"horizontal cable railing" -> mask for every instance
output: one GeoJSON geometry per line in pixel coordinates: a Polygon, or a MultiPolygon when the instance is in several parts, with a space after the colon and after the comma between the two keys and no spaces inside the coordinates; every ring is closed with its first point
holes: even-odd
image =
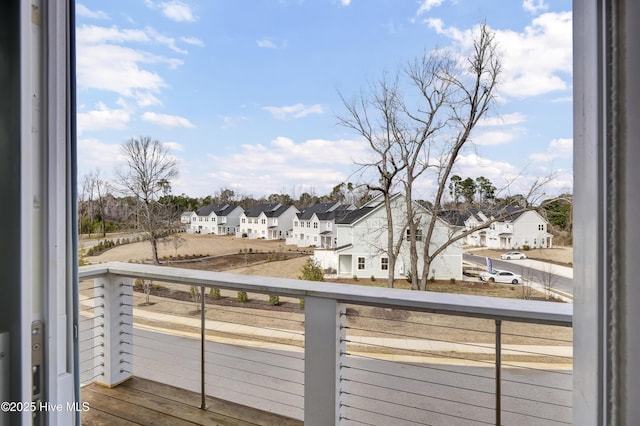
{"type": "Polygon", "coordinates": [[[571,331],[572,305],[566,304],[423,292],[239,275],[136,264],[112,263],[80,268],[80,279],[94,279],[81,288],[81,302],[93,306],[79,317],[88,324],[81,332],[81,365],[92,366],[85,375],[87,382],[100,375],[102,364],[113,371],[109,356],[118,355],[119,373],[143,377],[226,400],[318,424],[332,423],[351,424],[565,424],[571,420],[571,331]],[[129,286],[132,292],[128,300],[118,302],[123,309],[111,315],[110,325],[118,314],[121,340],[100,329],[109,326],[100,315],[99,304],[114,304],[90,287],[129,286]],[[238,303],[216,303],[213,298],[234,299],[238,292],[249,292],[249,300],[261,300],[265,309],[240,308],[238,303]],[[278,296],[290,304],[286,312],[267,309],[270,297],[278,296]],[[153,282],[158,291],[152,290],[149,300],[140,288],[140,282],[153,282]],[[104,349],[104,333],[112,347],[104,349]]]}

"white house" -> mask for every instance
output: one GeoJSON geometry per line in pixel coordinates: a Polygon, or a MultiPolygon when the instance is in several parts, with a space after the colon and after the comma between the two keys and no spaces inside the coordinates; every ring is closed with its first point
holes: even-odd
{"type": "Polygon", "coordinates": [[[233,235],[238,228],[243,210],[241,206],[234,206],[227,204],[210,204],[199,209],[195,212],[188,212],[182,215],[183,220],[188,219],[187,232],[190,233],[207,234],[222,235],[233,235]]]}
{"type": "MultiPolygon", "coordinates": [[[[382,279],[388,278],[389,258],[387,247],[387,228],[386,213],[382,198],[378,197],[358,209],[350,211],[344,216],[336,221],[337,241],[335,250],[318,249],[314,250],[314,258],[325,269],[331,268],[340,276],[347,277],[356,276],[362,278],[374,277],[382,279]]],[[[408,233],[405,228],[406,220],[405,196],[397,193],[392,199],[392,210],[395,236],[402,232],[404,236],[400,252],[396,262],[395,277],[402,278],[409,272],[410,264],[408,233]]],[[[460,241],[452,244],[436,257],[430,266],[429,277],[433,276],[436,279],[462,279],[462,243],[460,241]]],[[[423,226],[417,231],[419,274],[422,270],[424,245],[422,238],[430,214],[428,210],[417,203],[414,204],[418,217],[423,226]]],[[[457,232],[456,228],[439,218],[432,239],[432,245],[437,248],[447,241],[457,232]]]]}
{"type": "Polygon", "coordinates": [[[492,223],[487,227],[472,233],[466,237],[465,243],[470,246],[483,247],[494,249],[521,249],[527,246],[531,248],[552,248],[553,236],[548,231],[548,221],[535,211],[518,211],[522,208],[509,206],[489,212],[473,211],[465,222],[465,229],[470,230],[501,216],[505,218],[492,223]]]}
{"type": "Polygon", "coordinates": [[[295,216],[299,211],[294,205],[283,205],[279,203],[272,203],[270,204],[261,204],[253,207],[243,212],[240,216],[240,223],[236,233],[236,237],[247,237],[253,239],[258,238],[262,238],[270,240],[285,239],[291,235],[293,220],[295,216]]]}
{"type": "MultiPolygon", "coordinates": [[[[181,223],[187,225],[190,225],[193,219],[193,218],[197,216],[195,212],[191,211],[190,212],[186,212],[182,213],[181,218],[181,223]]],[[[189,231],[189,227],[187,226],[186,229],[188,233],[189,231]]]]}
{"type": "Polygon", "coordinates": [[[336,224],[336,219],[344,216],[350,211],[355,209],[356,206],[330,202],[332,203],[319,203],[305,209],[301,212],[297,213],[293,221],[292,233],[287,239],[287,244],[296,245],[300,247],[307,247],[311,246],[323,248],[335,248],[336,234],[335,230],[336,224]]]}

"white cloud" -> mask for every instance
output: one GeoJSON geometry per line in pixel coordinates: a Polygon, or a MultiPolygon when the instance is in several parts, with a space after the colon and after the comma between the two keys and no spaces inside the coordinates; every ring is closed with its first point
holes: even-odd
{"type": "Polygon", "coordinates": [[[145,112],[142,116],[143,120],[147,121],[164,126],[171,127],[175,127],[194,128],[195,126],[187,119],[183,117],[172,115],[153,113],[155,112],[145,112]]]}
{"type": "Polygon", "coordinates": [[[479,127],[486,126],[506,126],[518,124],[522,123],[526,121],[526,116],[521,113],[517,112],[515,113],[507,114],[495,117],[491,117],[485,116],[478,124],[479,127]]]}
{"type": "Polygon", "coordinates": [[[297,186],[313,187],[320,193],[329,192],[333,186],[348,179],[353,163],[368,156],[368,150],[365,142],[356,140],[330,140],[314,139],[298,143],[286,137],[278,137],[266,145],[242,145],[240,151],[226,156],[209,154],[212,163],[207,167],[217,172],[211,174],[220,184],[238,189],[258,196],[283,191],[283,186],[295,184],[297,186]]]}
{"type": "Polygon", "coordinates": [[[262,39],[256,41],[257,46],[261,48],[277,49],[278,48],[276,44],[270,40],[268,39],[262,39]]]}
{"type": "Polygon", "coordinates": [[[281,107],[269,106],[263,107],[262,109],[272,114],[275,118],[283,120],[294,118],[302,118],[311,114],[323,114],[326,112],[321,104],[307,105],[309,106],[299,103],[294,105],[281,107]]]}
{"type": "Polygon", "coordinates": [[[548,9],[548,5],[545,2],[545,0],[524,0],[522,6],[524,10],[530,13],[535,14],[548,9]]]}
{"type": "MultiPolygon", "coordinates": [[[[568,90],[571,84],[570,79],[572,72],[572,16],[570,12],[546,13],[537,17],[521,32],[506,30],[495,30],[495,37],[502,60],[502,72],[500,79],[499,93],[506,96],[517,97],[534,96],[560,90],[568,90]]],[[[424,21],[438,33],[449,37],[454,43],[452,52],[469,52],[473,45],[474,30],[463,30],[453,27],[446,27],[441,19],[428,19],[424,21]]]]}
{"type": "Polygon", "coordinates": [[[517,136],[516,132],[512,130],[513,131],[490,131],[484,132],[474,136],[472,136],[471,140],[475,145],[484,146],[498,145],[507,143],[513,141],[517,136]]]}
{"type": "Polygon", "coordinates": [[[124,109],[109,109],[104,103],[100,102],[96,105],[96,109],[88,112],[81,112],[77,114],[77,127],[78,135],[81,135],[87,131],[99,131],[109,129],[126,129],[130,119],[130,113],[124,109]]]}
{"type": "Polygon", "coordinates": [[[141,107],[145,107],[157,105],[162,105],[162,102],[155,96],[152,93],[143,91],[134,91],[132,95],[136,101],[137,105],[141,107]]]}
{"type": "Polygon", "coordinates": [[[188,51],[178,47],[174,38],[163,35],[158,32],[153,28],[147,27],[146,32],[157,42],[168,47],[170,49],[178,53],[187,55],[188,51]]]}
{"type": "Polygon", "coordinates": [[[432,9],[432,8],[440,6],[443,2],[445,0],[422,0],[422,1],[418,10],[416,14],[416,15],[420,15],[432,9]]]}
{"type": "Polygon", "coordinates": [[[572,157],[573,149],[573,139],[563,138],[551,140],[546,152],[542,153],[535,153],[530,155],[530,159],[533,161],[550,162],[556,159],[568,159],[572,157]]]}
{"type": "Polygon", "coordinates": [[[181,41],[182,41],[187,44],[197,46],[202,47],[206,44],[203,41],[195,37],[181,37],[181,41]]]}
{"type": "Polygon", "coordinates": [[[155,3],[151,0],[146,0],[145,3],[149,8],[156,9],[160,9],[165,16],[166,17],[177,22],[194,22],[197,18],[193,13],[189,5],[179,0],[173,0],[155,3]]]}
{"type": "Polygon", "coordinates": [[[150,69],[150,65],[159,64],[167,64],[171,69],[183,64],[182,60],[151,54],[143,50],[121,45],[125,43],[149,43],[156,41],[169,45],[170,41],[162,38],[154,39],[158,34],[152,31],[133,30],[84,25],[78,28],[77,39],[77,70],[78,86],[82,89],[95,89],[115,92],[122,96],[131,97],[137,100],[140,106],[157,105],[161,103],[155,95],[162,89],[167,86],[164,80],[155,69],[150,69]]]}
{"type": "Polygon", "coordinates": [[[249,118],[244,116],[218,116],[222,121],[223,123],[221,127],[221,128],[225,129],[234,128],[238,126],[241,123],[249,120],[249,118]]]}
{"type": "Polygon", "coordinates": [[[98,168],[105,171],[109,174],[114,170],[116,165],[123,160],[121,153],[121,145],[115,144],[108,144],[94,138],[78,139],[78,163],[79,167],[78,176],[84,175],[83,170],[89,171],[98,168]]]}
{"type": "Polygon", "coordinates": [[[351,2],[351,0],[340,0],[341,5],[344,6],[349,6],[351,2]]]}
{"type": "Polygon", "coordinates": [[[176,142],[163,142],[162,144],[170,150],[173,151],[183,151],[183,146],[180,144],[176,142]]]}
{"type": "Polygon", "coordinates": [[[152,40],[149,37],[143,30],[133,29],[120,29],[115,26],[109,27],[105,27],[93,25],[83,25],[77,29],[77,40],[80,45],[93,45],[108,42],[112,43],[133,42],[148,42],[152,40]]]}
{"type": "Polygon", "coordinates": [[[95,11],[91,10],[82,4],[78,3],[76,5],[76,14],[83,17],[87,18],[104,20],[108,20],[109,16],[105,12],[101,11],[95,11]]]}

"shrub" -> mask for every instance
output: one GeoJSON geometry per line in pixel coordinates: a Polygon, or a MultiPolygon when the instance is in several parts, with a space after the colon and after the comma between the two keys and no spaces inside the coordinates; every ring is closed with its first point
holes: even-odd
{"type": "Polygon", "coordinates": [[[269,295],[269,301],[270,305],[275,306],[280,305],[279,296],[277,295],[269,295]]]}
{"type": "Polygon", "coordinates": [[[435,277],[432,275],[429,279],[430,282],[435,282],[435,277]]]}
{"type": "Polygon", "coordinates": [[[243,303],[249,301],[247,292],[243,291],[238,291],[237,296],[237,301],[243,303]]]}
{"type": "Polygon", "coordinates": [[[313,281],[324,281],[323,272],[318,262],[316,262],[313,258],[309,258],[305,264],[302,269],[302,274],[298,279],[313,281]]]}
{"type": "Polygon", "coordinates": [[[375,275],[374,277],[372,274],[371,279],[371,281],[374,282],[376,281],[375,275]]]}
{"type": "Polygon", "coordinates": [[[524,251],[528,251],[530,250],[530,246],[528,244],[524,244],[526,245],[523,245],[523,249],[524,251]]]}
{"type": "Polygon", "coordinates": [[[450,281],[453,285],[454,283],[455,285],[456,279],[452,277],[451,279],[450,277],[450,281]]]}
{"type": "Polygon", "coordinates": [[[212,299],[217,300],[221,299],[220,289],[218,288],[211,288],[209,292],[209,297],[212,299]]]}
{"type": "Polygon", "coordinates": [[[353,275],[353,280],[357,282],[358,280],[358,276],[357,275],[353,275]]]}
{"type": "Polygon", "coordinates": [[[300,309],[304,310],[305,304],[305,299],[301,298],[300,300],[299,298],[299,303],[300,309]]]}
{"type": "Polygon", "coordinates": [[[407,282],[411,284],[412,282],[412,275],[410,271],[408,271],[405,276],[407,282]]]}

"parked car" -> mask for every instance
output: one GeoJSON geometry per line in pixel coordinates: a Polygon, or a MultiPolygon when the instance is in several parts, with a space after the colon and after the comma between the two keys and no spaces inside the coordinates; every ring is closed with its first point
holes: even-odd
{"type": "Polygon", "coordinates": [[[522,276],[509,271],[499,270],[494,270],[490,272],[481,272],[480,277],[481,281],[485,281],[493,283],[505,283],[518,284],[522,283],[522,276]]]}
{"type": "Polygon", "coordinates": [[[528,258],[527,257],[524,253],[516,251],[510,251],[508,252],[503,254],[499,257],[503,260],[524,259],[528,258]]]}

